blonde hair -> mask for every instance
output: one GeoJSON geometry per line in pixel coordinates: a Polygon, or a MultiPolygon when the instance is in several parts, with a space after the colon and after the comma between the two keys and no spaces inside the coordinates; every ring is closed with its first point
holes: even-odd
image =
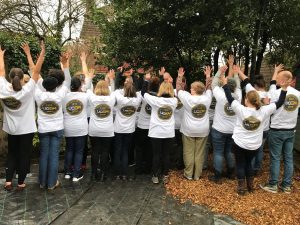
{"type": "Polygon", "coordinates": [[[165,95],[170,95],[170,97],[174,97],[174,90],[172,84],[171,84],[167,82],[162,82],[159,88],[159,90],[157,96],[161,96],[167,94],[165,95]]]}
{"type": "Polygon", "coordinates": [[[110,92],[108,84],[105,80],[100,80],[96,85],[96,86],[94,90],[95,95],[104,96],[106,96],[110,95],[110,92]]]}
{"type": "Polygon", "coordinates": [[[198,81],[196,81],[191,84],[191,88],[194,90],[197,95],[201,95],[203,94],[205,90],[205,86],[202,82],[198,81]]]}
{"type": "Polygon", "coordinates": [[[256,110],[260,109],[261,105],[261,101],[259,95],[256,90],[251,90],[253,91],[249,91],[246,95],[246,97],[249,103],[257,108],[256,109],[256,110]]]}

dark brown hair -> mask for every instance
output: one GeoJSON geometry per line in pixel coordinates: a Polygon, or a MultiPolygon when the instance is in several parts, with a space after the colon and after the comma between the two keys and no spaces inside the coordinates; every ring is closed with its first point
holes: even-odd
{"type": "Polygon", "coordinates": [[[9,77],[11,81],[12,85],[14,91],[20,91],[22,88],[21,80],[23,79],[24,75],[23,71],[21,70],[23,69],[17,68],[13,68],[10,70],[9,77]]]}
{"type": "Polygon", "coordinates": [[[259,88],[265,88],[266,86],[266,84],[263,76],[261,75],[257,75],[256,74],[255,79],[253,84],[259,88]]]}
{"type": "Polygon", "coordinates": [[[52,76],[56,78],[58,82],[58,86],[62,85],[63,81],[64,83],[65,77],[64,72],[62,70],[58,69],[50,69],[48,73],[48,76],[52,76]]]}
{"type": "Polygon", "coordinates": [[[157,93],[159,89],[160,83],[160,79],[158,77],[154,76],[155,77],[152,77],[149,83],[149,90],[150,92],[154,92],[157,93]]]}

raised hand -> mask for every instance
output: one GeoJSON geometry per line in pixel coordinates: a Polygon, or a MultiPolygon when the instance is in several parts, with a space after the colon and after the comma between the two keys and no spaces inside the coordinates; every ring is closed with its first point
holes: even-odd
{"type": "Polygon", "coordinates": [[[183,67],[180,67],[178,70],[178,77],[182,78],[184,76],[185,72],[183,67]]]}
{"type": "Polygon", "coordinates": [[[86,61],[87,57],[87,56],[86,52],[82,51],[80,54],[80,57],[81,61],[86,61]]]}
{"type": "Polygon", "coordinates": [[[227,58],[227,62],[229,66],[233,66],[234,62],[234,56],[233,55],[229,55],[228,60],[227,58]]]}
{"type": "Polygon", "coordinates": [[[109,70],[109,72],[107,74],[107,75],[110,80],[114,80],[115,78],[115,71],[113,69],[109,70]]]}
{"type": "Polygon", "coordinates": [[[275,65],[274,70],[274,74],[276,71],[277,74],[283,70],[284,69],[284,65],[282,64],[278,64],[280,65],[275,65]]]}
{"type": "Polygon", "coordinates": [[[166,71],[165,67],[161,67],[161,69],[159,71],[159,75],[162,76],[163,76],[163,75],[166,71]]]}
{"type": "Polygon", "coordinates": [[[204,69],[204,73],[207,79],[208,78],[211,76],[212,68],[209,66],[205,66],[204,69]]]}
{"type": "Polygon", "coordinates": [[[221,80],[222,86],[223,86],[227,84],[227,76],[226,78],[224,74],[223,73],[220,77],[220,82],[221,80]]]}
{"type": "Polygon", "coordinates": [[[228,68],[225,64],[224,66],[220,67],[219,70],[221,75],[224,75],[228,68]]]}
{"type": "Polygon", "coordinates": [[[233,65],[233,72],[234,74],[238,74],[241,73],[241,69],[240,69],[239,65],[233,65]]]}
{"type": "Polygon", "coordinates": [[[95,76],[95,69],[89,69],[87,76],[89,78],[93,79],[95,76]]]}
{"type": "Polygon", "coordinates": [[[30,48],[28,43],[26,42],[25,42],[21,44],[21,47],[26,55],[30,54],[30,48]]]}

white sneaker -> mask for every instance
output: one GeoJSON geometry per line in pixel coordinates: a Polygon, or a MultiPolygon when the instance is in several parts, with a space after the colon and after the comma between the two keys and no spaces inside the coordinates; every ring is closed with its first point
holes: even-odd
{"type": "Polygon", "coordinates": [[[64,178],[67,179],[71,179],[71,175],[69,174],[65,174],[64,178]]]}
{"type": "Polygon", "coordinates": [[[83,178],[83,174],[78,175],[80,176],[74,177],[73,177],[72,181],[75,182],[77,182],[83,178]]]}
{"type": "Polygon", "coordinates": [[[153,184],[159,184],[159,180],[158,177],[154,176],[153,175],[152,180],[153,184]]]}

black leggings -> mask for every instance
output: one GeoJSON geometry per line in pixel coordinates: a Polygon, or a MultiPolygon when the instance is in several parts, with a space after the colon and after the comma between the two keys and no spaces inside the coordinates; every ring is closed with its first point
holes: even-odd
{"type": "Polygon", "coordinates": [[[109,152],[111,145],[113,137],[90,137],[92,148],[91,158],[92,166],[92,173],[95,174],[96,174],[98,167],[102,172],[107,173],[108,169],[108,162],[109,152]],[[100,167],[99,165],[100,163],[100,167]]]}
{"type": "Polygon", "coordinates": [[[234,143],[233,144],[233,151],[235,155],[236,164],[237,178],[238,179],[245,179],[245,177],[250,177],[254,176],[254,172],[252,164],[253,159],[256,155],[258,151],[259,150],[247,150],[240,147],[234,143]]]}
{"type": "Polygon", "coordinates": [[[18,173],[18,184],[23,184],[26,177],[28,171],[30,171],[30,159],[33,146],[32,143],[34,134],[32,133],[28,133],[30,134],[16,135],[12,135],[8,134],[8,153],[6,171],[6,182],[11,182],[13,178],[15,172],[18,173]]]}
{"type": "Polygon", "coordinates": [[[163,175],[167,175],[169,171],[170,163],[170,150],[173,146],[173,144],[174,138],[151,138],[152,143],[153,155],[153,162],[152,166],[153,174],[154,176],[158,176],[160,173],[160,169],[163,175]]]}

